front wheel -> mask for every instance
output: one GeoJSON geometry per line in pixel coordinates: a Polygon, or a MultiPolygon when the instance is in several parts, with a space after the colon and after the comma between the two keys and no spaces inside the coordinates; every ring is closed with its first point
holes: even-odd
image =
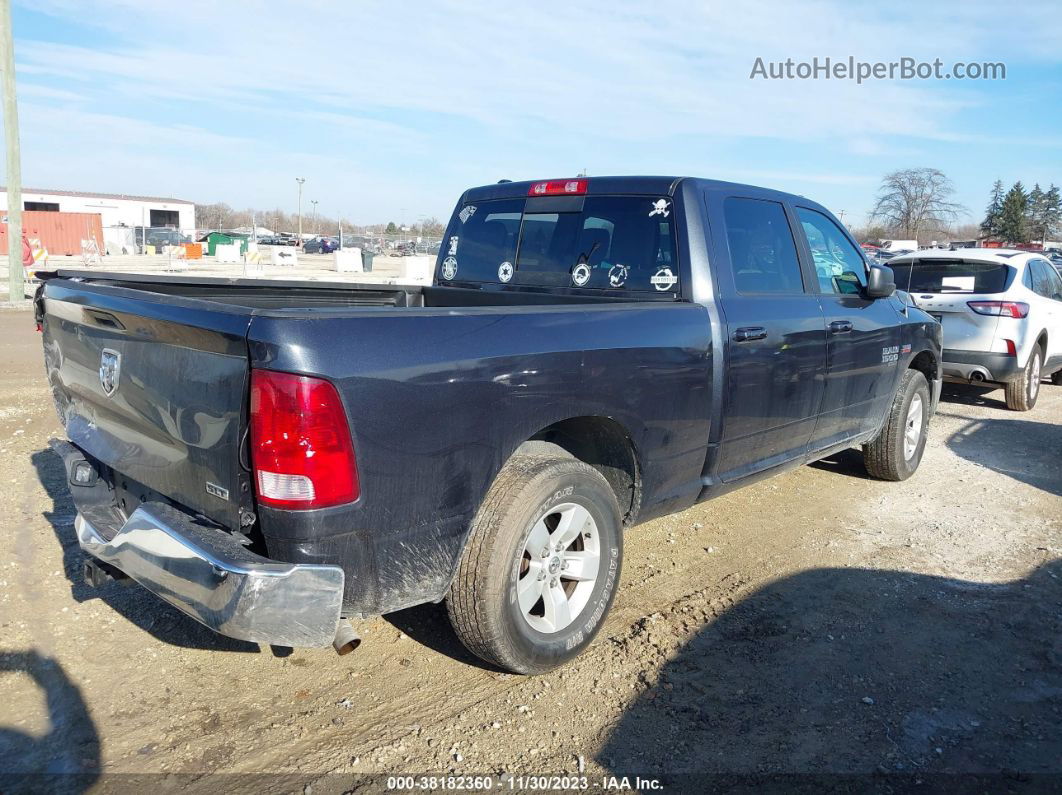
{"type": "Polygon", "coordinates": [[[924,452],[931,407],[930,391],[925,376],[917,370],[909,369],[904,372],[885,423],[877,437],[863,446],[864,463],[869,474],[876,478],[893,481],[904,481],[917,470],[924,452]]]}
{"type": "Polygon", "coordinates": [[[571,660],[590,644],[607,614],[618,586],[622,560],[621,517],[615,494],[601,473],[573,458],[523,455],[512,458],[495,480],[476,516],[456,577],[447,598],[448,613],[455,632],[466,647],[477,656],[508,671],[525,674],[542,673],[571,660]]]}
{"type": "Polygon", "coordinates": [[[1010,382],[1005,385],[1005,395],[1007,407],[1015,411],[1027,411],[1032,409],[1036,404],[1039,392],[1042,373],[1043,354],[1038,344],[1033,349],[1025,368],[1010,382]]]}

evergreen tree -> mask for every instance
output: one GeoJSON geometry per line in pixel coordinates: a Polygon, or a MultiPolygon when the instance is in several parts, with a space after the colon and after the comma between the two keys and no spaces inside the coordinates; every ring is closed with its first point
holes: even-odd
{"type": "Polygon", "coordinates": [[[394,222],[393,221],[388,223],[386,227],[385,234],[392,235],[397,234],[398,230],[394,222]]]}
{"type": "Polygon", "coordinates": [[[1033,197],[1038,191],[1038,186],[1030,193],[1029,222],[1028,227],[1032,239],[1042,243],[1059,231],[1062,226],[1062,200],[1057,186],[1051,185],[1047,192],[1039,192],[1034,202],[1033,197]]]}
{"type": "Polygon", "coordinates": [[[1019,181],[1013,185],[1004,198],[999,223],[999,236],[1006,242],[1014,244],[1025,243],[1028,239],[1027,221],[1026,217],[1028,197],[1021,182],[1019,181]]]}
{"type": "Polygon", "coordinates": [[[989,205],[986,209],[986,215],[980,226],[982,234],[986,237],[992,238],[999,237],[999,223],[1002,209],[1004,194],[1003,184],[1001,180],[996,180],[992,188],[989,205]]]}
{"type": "Polygon", "coordinates": [[[1044,194],[1038,183],[1034,183],[1033,189],[1028,193],[1026,209],[1026,226],[1027,232],[1033,240],[1040,237],[1038,220],[1042,209],[1042,203],[1044,199],[1044,194]]]}

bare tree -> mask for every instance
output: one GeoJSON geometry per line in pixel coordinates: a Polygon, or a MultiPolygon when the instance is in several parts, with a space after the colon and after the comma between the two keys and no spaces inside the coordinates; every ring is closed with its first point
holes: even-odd
{"type": "Polygon", "coordinates": [[[883,178],[872,214],[873,219],[890,229],[894,237],[902,239],[918,239],[925,234],[948,228],[965,209],[962,205],[951,201],[954,190],[950,180],[939,169],[917,168],[892,172],[883,178]]]}

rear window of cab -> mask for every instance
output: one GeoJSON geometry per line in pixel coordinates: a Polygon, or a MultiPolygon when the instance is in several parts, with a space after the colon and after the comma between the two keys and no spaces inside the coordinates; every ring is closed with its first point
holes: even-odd
{"type": "Polygon", "coordinates": [[[677,293],[678,283],[672,198],[664,196],[588,196],[574,204],[521,198],[473,202],[457,208],[441,245],[437,268],[438,284],[487,284],[662,293],[677,293]]]}

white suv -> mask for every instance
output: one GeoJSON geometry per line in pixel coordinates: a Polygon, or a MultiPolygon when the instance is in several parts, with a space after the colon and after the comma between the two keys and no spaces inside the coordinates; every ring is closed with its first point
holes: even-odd
{"type": "Polygon", "coordinates": [[[1039,393],[1041,378],[1050,374],[1053,385],[1062,385],[1062,277],[1041,254],[1008,249],[975,248],[952,251],[930,250],[911,253],[889,260],[899,290],[907,290],[914,304],[935,317],[942,324],[944,345],[942,366],[945,379],[967,383],[997,382],[1005,386],[1007,406],[1022,412],[1034,407],[1039,393]]]}

